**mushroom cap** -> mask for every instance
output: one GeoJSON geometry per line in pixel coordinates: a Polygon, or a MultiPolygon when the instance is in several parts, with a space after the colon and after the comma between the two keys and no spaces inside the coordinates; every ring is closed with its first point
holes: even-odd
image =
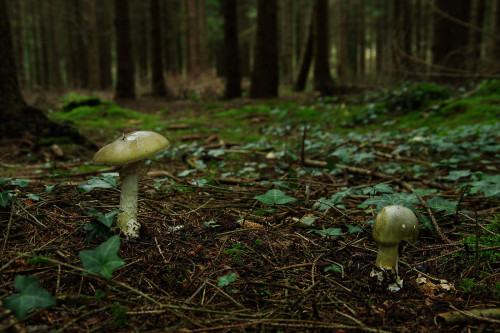
{"type": "Polygon", "coordinates": [[[124,165],[146,159],[166,149],[169,145],[169,141],[160,134],[152,131],[137,131],[125,134],[113,142],[100,149],[93,157],[93,163],[97,165],[124,165]]]}
{"type": "Polygon", "coordinates": [[[419,230],[418,221],[414,213],[409,209],[405,207],[397,205],[391,205],[385,207],[377,214],[372,235],[376,242],[380,244],[398,244],[401,240],[414,241],[418,238],[419,230]]]}

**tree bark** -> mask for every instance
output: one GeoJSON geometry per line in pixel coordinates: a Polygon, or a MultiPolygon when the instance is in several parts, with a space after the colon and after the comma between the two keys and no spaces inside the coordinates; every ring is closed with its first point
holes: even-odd
{"type": "Polygon", "coordinates": [[[99,88],[103,90],[110,88],[112,84],[111,67],[112,69],[111,52],[111,46],[112,40],[111,36],[113,29],[113,15],[112,4],[106,1],[101,3],[97,8],[97,22],[99,34],[98,35],[99,63],[100,73],[99,88]]]}
{"type": "Polygon", "coordinates": [[[99,47],[98,38],[97,21],[95,4],[95,0],[86,0],[86,8],[88,24],[88,43],[87,47],[89,75],[89,90],[95,90],[99,89],[100,85],[100,76],[99,47]]]}
{"type": "Polygon", "coordinates": [[[314,42],[313,38],[314,34],[314,11],[315,10],[311,9],[306,27],[306,33],[304,41],[302,43],[301,52],[296,80],[294,84],[294,91],[299,92],[304,90],[305,88],[313,57],[313,50],[314,42]]]}
{"type": "Polygon", "coordinates": [[[294,4],[292,0],[280,0],[281,10],[281,59],[280,66],[281,64],[282,82],[287,86],[292,84],[293,80],[293,47],[292,30],[293,32],[292,24],[293,10],[294,4]]]}
{"type": "Polygon", "coordinates": [[[237,16],[237,0],[223,0],[222,6],[223,6],[224,23],[225,57],[226,68],[225,72],[226,76],[226,81],[225,98],[234,98],[241,97],[241,79],[239,57],[238,29],[237,16]]]}
{"type": "Polygon", "coordinates": [[[185,30],[186,52],[186,70],[188,74],[194,74],[196,75],[200,73],[200,65],[198,35],[197,36],[198,30],[197,18],[198,14],[196,0],[185,0],[185,30]]]}
{"type": "Polygon", "coordinates": [[[115,90],[115,99],[134,99],[135,95],[134,62],[132,58],[132,50],[130,34],[130,24],[128,8],[128,0],[114,0],[115,16],[116,44],[117,70],[117,80],[115,90]]]}
{"type": "Polygon", "coordinates": [[[173,75],[179,75],[181,72],[181,65],[179,61],[178,33],[179,29],[179,23],[178,14],[180,10],[180,3],[176,0],[171,0],[167,2],[163,2],[164,11],[164,19],[163,19],[165,30],[164,36],[165,64],[165,68],[167,72],[173,75]]]}
{"type": "Polygon", "coordinates": [[[315,32],[314,61],[314,89],[320,92],[321,95],[332,95],[335,88],[335,83],[330,73],[330,67],[329,60],[330,52],[328,30],[328,0],[315,0],[314,6],[315,14],[315,32]]]}
{"type": "Polygon", "coordinates": [[[7,11],[6,0],[0,0],[0,138],[18,138],[27,135],[37,138],[44,137],[55,137],[59,136],[66,137],[77,143],[86,144],[86,140],[72,128],[68,126],[63,126],[49,120],[41,110],[30,107],[26,104],[20,90],[16,72],[16,67],[12,39],[7,11]]]}
{"type": "Polygon", "coordinates": [[[150,0],[151,33],[151,60],[152,82],[152,96],[167,96],[167,91],[163,74],[162,53],[162,42],[160,20],[160,5],[159,0],[150,0]]]}
{"type": "Polygon", "coordinates": [[[256,39],[256,43],[254,55],[254,67],[252,73],[250,95],[253,98],[278,97],[279,73],[277,39],[277,0],[258,0],[257,32],[256,39]]]}
{"type": "Polygon", "coordinates": [[[442,81],[456,80],[452,75],[462,73],[466,69],[467,45],[468,28],[464,25],[456,21],[468,22],[470,11],[470,0],[457,0],[453,1],[443,0],[435,0],[434,7],[434,25],[432,50],[433,56],[433,64],[436,65],[435,70],[443,74],[442,81]]]}

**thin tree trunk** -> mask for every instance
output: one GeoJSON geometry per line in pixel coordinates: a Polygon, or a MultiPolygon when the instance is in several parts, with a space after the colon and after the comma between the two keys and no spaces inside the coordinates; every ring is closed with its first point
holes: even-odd
{"type": "Polygon", "coordinates": [[[196,0],[185,0],[185,29],[186,51],[186,69],[188,74],[199,74],[200,70],[199,48],[198,37],[198,28],[197,19],[198,13],[196,4],[196,0]]]}
{"type": "Polygon", "coordinates": [[[198,31],[196,34],[198,37],[199,53],[200,69],[202,72],[210,70],[210,62],[209,41],[207,19],[206,0],[199,0],[198,18],[199,18],[197,23],[198,31]]]}
{"type": "Polygon", "coordinates": [[[282,18],[281,21],[281,46],[281,64],[282,82],[286,85],[292,84],[293,80],[293,47],[292,30],[293,4],[293,0],[280,0],[282,18]]]}
{"type": "Polygon", "coordinates": [[[328,30],[328,0],[315,0],[314,6],[315,16],[315,24],[314,63],[314,89],[320,92],[321,95],[332,95],[335,87],[335,83],[330,73],[329,58],[330,54],[328,30]]]}
{"type": "Polygon", "coordinates": [[[162,42],[160,20],[160,7],[159,0],[150,0],[151,33],[151,54],[152,88],[152,96],[167,96],[167,91],[163,75],[162,54],[162,42]]]}
{"type": "Polygon", "coordinates": [[[225,72],[226,76],[226,81],[225,98],[234,98],[241,97],[241,79],[239,57],[238,31],[237,14],[237,0],[223,0],[222,6],[223,6],[224,23],[225,57],[226,68],[225,72]]]}
{"type": "Polygon", "coordinates": [[[164,8],[164,17],[163,21],[165,24],[165,39],[164,37],[165,43],[164,49],[165,51],[165,68],[167,72],[174,75],[178,75],[181,73],[181,69],[179,61],[178,33],[179,31],[178,25],[180,20],[179,19],[180,3],[176,0],[170,0],[170,1],[162,3],[164,8]]]}
{"type": "Polygon", "coordinates": [[[240,63],[241,73],[242,77],[251,77],[251,46],[252,26],[249,18],[249,14],[251,5],[249,0],[238,0],[238,24],[240,47],[240,63]]]}
{"type": "Polygon", "coordinates": [[[277,40],[277,0],[258,0],[257,29],[256,43],[254,55],[254,67],[252,73],[250,96],[254,98],[278,97],[279,74],[277,40]]]}
{"type": "Polygon", "coordinates": [[[312,8],[308,17],[308,21],[306,25],[306,35],[301,47],[302,53],[301,52],[298,68],[298,72],[294,86],[294,91],[299,92],[304,90],[305,88],[313,57],[314,37],[314,11],[312,8]]]}
{"type": "Polygon", "coordinates": [[[50,68],[52,80],[52,85],[57,89],[62,89],[63,85],[60,64],[60,49],[58,31],[56,24],[59,20],[56,17],[55,9],[57,8],[56,0],[51,0],[49,3],[49,22],[50,44],[50,68]]]}
{"type": "Polygon", "coordinates": [[[97,8],[97,22],[99,34],[98,35],[98,39],[100,79],[99,87],[104,90],[112,87],[112,82],[111,69],[112,65],[111,58],[111,36],[113,29],[113,16],[112,3],[105,1],[100,4],[97,8]]]}
{"type": "MultiPolygon", "coordinates": [[[[348,76],[348,42],[347,38],[348,32],[348,22],[347,18],[348,12],[348,3],[343,0],[339,0],[337,8],[339,12],[339,35],[338,56],[338,60],[337,71],[338,79],[341,84],[346,84],[348,76]]],[[[377,52],[377,60],[378,58],[378,50],[377,52]]]]}
{"type": "Polygon", "coordinates": [[[89,89],[94,90],[99,89],[100,85],[100,78],[99,45],[98,41],[97,20],[96,15],[95,0],[86,0],[86,8],[88,24],[88,42],[87,51],[88,57],[89,79],[89,89]]]}
{"type": "Polygon", "coordinates": [[[24,64],[25,59],[24,50],[24,43],[23,28],[24,26],[23,21],[23,17],[22,0],[16,0],[15,4],[17,16],[17,27],[16,31],[17,37],[17,47],[16,58],[18,59],[17,64],[17,70],[19,82],[20,86],[24,86],[26,83],[26,74],[24,64]]]}
{"type": "Polygon", "coordinates": [[[130,32],[130,24],[128,6],[128,0],[114,0],[115,18],[116,43],[117,71],[117,80],[115,90],[115,99],[134,99],[135,97],[134,62],[132,56],[132,50],[130,32]]]}
{"type": "MultiPolygon", "coordinates": [[[[471,28],[469,34],[469,55],[467,61],[467,68],[472,71],[480,69],[481,57],[482,37],[482,33],[479,31],[471,28]]],[[[473,6],[470,21],[473,26],[479,28],[483,28],[484,17],[485,11],[485,0],[473,0],[473,6]]]]}

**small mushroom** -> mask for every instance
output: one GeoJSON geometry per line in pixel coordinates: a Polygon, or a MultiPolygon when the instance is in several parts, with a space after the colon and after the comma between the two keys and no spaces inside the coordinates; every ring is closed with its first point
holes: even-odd
{"type": "Polygon", "coordinates": [[[138,232],[140,225],[137,221],[137,196],[138,192],[137,183],[137,175],[138,171],[143,165],[146,159],[165,150],[169,145],[169,141],[159,133],[148,131],[137,131],[123,135],[115,141],[100,149],[93,157],[93,163],[97,165],[102,165],[123,166],[119,173],[122,184],[120,203],[120,208],[122,211],[117,218],[117,227],[128,237],[138,237],[138,232]]]}
{"type": "Polygon", "coordinates": [[[377,276],[379,282],[383,282],[383,271],[391,271],[395,278],[395,283],[389,284],[388,289],[391,291],[398,291],[402,286],[403,282],[398,275],[398,247],[400,242],[404,240],[409,241],[414,241],[418,238],[419,230],[418,221],[414,213],[409,209],[405,207],[397,205],[391,205],[385,207],[377,214],[372,234],[375,241],[379,244],[379,248],[376,262],[376,266],[380,268],[379,272],[372,271],[371,276],[377,276]]]}

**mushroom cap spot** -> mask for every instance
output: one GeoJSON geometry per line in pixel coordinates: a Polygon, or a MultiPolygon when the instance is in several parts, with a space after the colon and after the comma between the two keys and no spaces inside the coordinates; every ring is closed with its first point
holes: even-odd
{"type": "Polygon", "coordinates": [[[372,235],[376,242],[380,244],[398,244],[401,240],[414,241],[418,238],[418,221],[414,213],[409,209],[405,207],[397,205],[391,205],[385,207],[377,214],[372,235]]]}
{"type": "Polygon", "coordinates": [[[138,131],[125,134],[113,142],[100,149],[94,156],[92,160],[95,165],[124,165],[146,159],[149,157],[161,152],[169,146],[169,141],[160,134],[152,131],[138,131]]]}

